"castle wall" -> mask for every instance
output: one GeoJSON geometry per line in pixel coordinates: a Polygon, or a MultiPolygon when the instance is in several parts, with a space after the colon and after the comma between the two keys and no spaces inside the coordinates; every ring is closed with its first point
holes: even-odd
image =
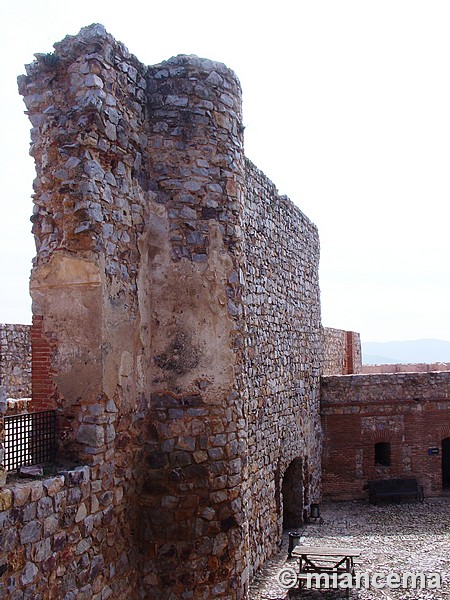
{"type": "MultiPolygon", "coordinates": [[[[243,162],[240,88],[235,75],[223,65],[194,57],[177,57],[155,67],[145,67],[99,26],[91,26],[55,45],[55,55],[40,55],[18,82],[33,126],[31,152],[36,162],[33,226],[37,248],[31,283],[34,316],[35,380],[34,408],[53,407],[58,413],[59,456],[86,464],[110,474],[105,490],[122,489],[111,532],[116,534],[114,550],[107,560],[111,564],[133,554],[135,567],[129,586],[144,598],[159,598],[195,592],[196,597],[242,598],[247,586],[245,513],[242,499],[247,467],[241,459],[245,454],[247,432],[242,399],[242,256],[239,221],[242,212],[243,162]]],[[[121,586],[125,569],[111,569],[102,580],[128,598],[121,586]]],[[[43,576],[55,595],[59,579],[51,571],[43,576]]],[[[95,552],[111,554],[101,541],[95,552]]]]}
{"type": "MultiPolygon", "coordinates": [[[[81,524],[84,515],[95,521],[98,531],[91,536],[78,525],[69,535],[62,552],[70,566],[72,593],[81,592],[88,583],[113,590],[116,598],[138,597],[137,543],[138,533],[137,498],[142,482],[145,449],[141,443],[146,426],[145,419],[147,380],[137,293],[137,273],[140,260],[138,241],[144,230],[143,214],[148,200],[141,160],[147,146],[147,123],[146,68],[99,26],[91,26],[55,45],[54,55],[37,55],[37,61],[27,66],[27,76],[19,77],[19,91],[23,96],[33,128],[31,150],[36,163],[33,223],[37,252],[30,281],[33,304],[33,409],[53,408],[57,411],[59,459],[87,465],[91,470],[80,497],[88,502],[75,520],[81,524]],[[87,536],[93,539],[82,552],[74,550],[72,540],[79,542],[87,536]],[[90,573],[86,579],[86,567],[101,564],[101,573],[90,573]]],[[[39,590],[46,589],[50,597],[58,598],[68,571],[55,567],[62,557],[50,539],[53,560],[48,569],[39,570],[39,590]]],[[[54,504],[55,533],[65,526],[65,503],[54,504]]],[[[6,577],[12,570],[21,582],[26,565],[15,571],[8,552],[6,577]]],[[[80,496],[78,492],[66,501],[78,514],[80,496]]],[[[89,590],[84,597],[96,597],[100,590],[89,590]]],[[[26,527],[23,519],[17,527],[26,527]]]]}
{"type": "Polygon", "coordinates": [[[321,334],[318,277],[319,240],[316,227],[285,197],[279,197],[273,184],[244,157],[240,85],[234,73],[221,64],[193,56],[180,56],[147,68],[97,24],[55,45],[55,54],[40,55],[18,82],[33,126],[31,151],[36,163],[33,226],[37,250],[30,283],[33,303],[33,411],[52,407],[57,413],[59,459],[80,466],[72,471],[83,475],[58,474],[56,484],[9,483],[3,491],[3,523],[16,529],[0,557],[1,585],[19,590],[28,584],[56,599],[66,592],[95,599],[103,588],[115,598],[245,598],[250,576],[277,548],[287,518],[299,525],[320,493],[320,454],[319,387],[321,334]]]}
{"type": "Polygon", "coordinates": [[[11,482],[0,490],[0,596],[11,600],[27,597],[44,597],[54,600],[76,597],[87,600],[105,598],[137,598],[135,570],[136,552],[120,544],[121,530],[128,525],[122,518],[123,487],[114,482],[110,466],[106,464],[98,467],[78,467],[61,470],[58,474],[47,475],[43,479],[11,482]]]}
{"type": "Polygon", "coordinates": [[[442,441],[450,436],[450,371],[443,372],[382,374],[324,377],[322,381],[322,416],[324,435],[324,449],[322,463],[323,493],[328,499],[342,500],[368,497],[363,488],[367,480],[397,477],[416,477],[423,486],[426,496],[438,496],[442,494],[442,441]],[[391,466],[375,464],[375,444],[381,442],[390,443],[391,466]]]}
{"type": "Polygon", "coordinates": [[[423,363],[400,363],[398,364],[363,365],[361,373],[365,374],[378,373],[378,374],[383,373],[429,372],[434,371],[446,371],[450,370],[450,363],[429,363],[431,364],[423,363]]]}
{"type": "Polygon", "coordinates": [[[319,501],[320,492],[320,470],[321,436],[319,412],[319,389],[321,332],[318,278],[319,242],[317,229],[288,198],[279,196],[275,187],[250,161],[246,161],[246,198],[243,223],[246,255],[244,312],[246,332],[245,341],[246,353],[245,386],[248,396],[248,448],[249,482],[246,498],[248,517],[252,568],[256,569],[277,547],[283,527],[283,513],[290,513],[289,498],[294,497],[298,514],[297,527],[308,511],[310,503],[319,501]],[[285,473],[295,458],[299,466],[294,491],[286,486],[285,473]]]}
{"type": "MultiPolygon", "coordinates": [[[[321,327],[318,276],[319,242],[317,229],[243,154],[241,92],[236,75],[222,64],[192,56],[180,56],[147,68],[97,24],[55,45],[55,54],[40,55],[18,82],[33,126],[31,152],[36,162],[33,226],[37,250],[31,281],[33,307],[32,410],[55,409],[58,417],[59,460],[66,463],[40,481],[0,483],[0,593],[15,599],[29,593],[54,598],[224,598],[236,600],[246,597],[249,578],[278,547],[283,528],[298,528],[321,493],[322,416],[324,430],[323,487],[325,497],[337,499],[364,497],[364,482],[375,477],[418,476],[428,496],[442,493],[442,441],[449,437],[449,372],[356,376],[362,367],[359,334],[321,327]],[[375,465],[375,443],[391,443],[391,465],[375,465]]],[[[10,330],[14,385],[19,388],[15,365],[29,343],[10,330]]],[[[10,409],[0,397],[0,464],[3,459],[3,414],[10,409]]]]}
{"type": "Polygon", "coordinates": [[[359,373],[362,371],[362,358],[360,337],[359,333],[324,327],[322,337],[322,376],[341,375],[359,373]]]}
{"type": "Polygon", "coordinates": [[[149,426],[145,440],[147,468],[139,501],[141,528],[145,598],[161,598],[161,591],[180,597],[191,592],[198,598],[243,598],[248,584],[246,518],[243,498],[248,467],[245,463],[247,436],[242,383],[242,242],[239,224],[243,201],[243,154],[240,86],[233,72],[223,65],[194,57],[181,56],[150,68],[147,74],[150,134],[149,167],[155,185],[147,219],[147,230],[140,243],[142,259],[139,280],[141,319],[151,335],[148,342],[150,380],[149,426]]]}
{"type": "Polygon", "coordinates": [[[31,345],[30,326],[18,324],[0,324],[0,386],[3,386],[6,396],[12,398],[31,397],[31,345]]]}

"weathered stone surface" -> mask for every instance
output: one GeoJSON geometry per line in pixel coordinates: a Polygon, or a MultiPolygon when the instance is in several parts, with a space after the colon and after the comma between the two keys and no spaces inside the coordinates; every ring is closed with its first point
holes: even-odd
{"type": "MultiPolygon", "coordinates": [[[[316,228],[244,157],[240,86],[235,74],[222,64],[192,56],[180,56],[147,68],[99,26],[91,26],[55,45],[55,55],[39,55],[19,83],[33,126],[31,153],[36,161],[33,227],[37,250],[31,284],[36,325],[35,335],[42,349],[46,393],[58,412],[59,453],[87,464],[82,475],[66,470],[63,478],[44,482],[34,521],[18,527],[19,535],[48,578],[50,596],[72,598],[132,597],[195,597],[240,600],[246,596],[249,575],[276,549],[282,528],[282,488],[284,475],[295,458],[302,462],[300,493],[305,510],[319,493],[320,430],[318,401],[320,320],[317,273],[318,239],[316,228]]],[[[34,584],[39,577],[28,566],[24,578],[34,584]]]]}
{"type": "Polygon", "coordinates": [[[22,507],[27,503],[29,499],[31,494],[31,490],[30,486],[27,482],[26,484],[18,484],[13,488],[14,502],[14,507],[22,507]]]}
{"type": "Polygon", "coordinates": [[[39,518],[43,519],[51,515],[54,509],[54,505],[52,499],[52,498],[46,496],[40,499],[37,504],[37,513],[39,518]]]}
{"type": "Polygon", "coordinates": [[[29,325],[4,324],[0,324],[0,380],[4,389],[4,395],[9,398],[18,398],[31,397],[31,338],[29,325]]]}
{"type": "Polygon", "coordinates": [[[84,503],[82,503],[79,507],[75,516],[75,522],[77,522],[77,523],[83,520],[87,515],[87,511],[86,507],[84,503]]]}
{"type": "Polygon", "coordinates": [[[32,466],[21,466],[19,470],[19,475],[22,477],[39,477],[43,475],[43,471],[42,467],[32,466]]]}
{"type": "Polygon", "coordinates": [[[322,368],[322,375],[327,376],[353,374],[361,373],[363,369],[360,337],[358,333],[331,328],[323,328],[321,360],[322,368]]]}
{"type": "Polygon", "coordinates": [[[40,521],[35,520],[28,523],[21,528],[20,533],[20,540],[23,545],[34,542],[38,541],[40,539],[42,531],[42,525],[40,521]]]}
{"type": "Polygon", "coordinates": [[[275,187],[251,162],[246,161],[246,200],[243,223],[246,255],[244,316],[247,334],[244,339],[246,358],[244,386],[248,393],[248,420],[238,424],[237,432],[244,431],[250,459],[248,466],[230,462],[230,473],[235,474],[246,468],[249,474],[249,486],[243,503],[247,506],[251,556],[248,567],[251,574],[275,549],[282,532],[284,518],[287,527],[289,514],[298,511],[301,525],[303,511],[320,497],[320,483],[321,429],[319,411],[320,386],[321,337],[318,275],[319,241],[317,229],[292,203],[287,197],[279,196],[275,187]],[[282,491],[293,464],[301,464],[295,484],[296,498],[282,491]]]}
{"type": "Polygon", "coordinates": [[[52,497],[56,495],[62,488],[64,484],[64,475],[59,475],[43,481],[43,487],[46,489],[48,496],[52,497]]]}
{"type": "Polygon", "coordinates": [[[90,446],[97,447],[102,446],[104,442],[104,431],[103,427],[96,425],[82,424],[78,431],[77,437],[77,441],[84,443],[90,446]]]}
{"type": "Polygon", "coordinates": [[[12,505],[13,497],[12,491],[9,489],[0,489],[0,509],[1,511],[5,511],[9,509],[12,505]]]}
{"type": "Polygon", "coordinates": [[[21,584],[24,586],[29,586],[29,584],[33,582],[36,577],[38,573],[38,567],[33,563],[27,562],[22,572],[20,579],[21,584]]]}

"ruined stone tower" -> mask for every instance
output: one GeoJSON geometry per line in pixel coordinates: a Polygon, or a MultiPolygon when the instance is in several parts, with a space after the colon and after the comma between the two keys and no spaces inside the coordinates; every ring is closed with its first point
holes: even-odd
{"type": "MultiPolygon", "coordinates": [[[[108,585],[115,598],[245,598],[250,575],[276,549],[284,524],[299,523],[320,493],[320,449],[319,394],[320,310],[318,280],[319,243],[316,227],[285,197],[279,197],[273,184],[244,157],[240,86],[235,74],[222,64],[192,56],[178,56],[156,66],[145,67],[98,24],[56,44],[53,55],[40,55],[18,82],[33,126],[31,152],[36,162],[33,226],[37,250],[31,281],[35,337],[42,350],[41,400],[58,411],[60,455],[86,465],[85,512],[71,524],[72,535],[91,540],[84,553],[69,552],[75,588],[86,586],[86,565],[97,559],[104,568],[94,576],[98,588],[108,585]]],[[[38,575],[56,599],[61,592],[63,577],[50,569],[38,575]]]]}

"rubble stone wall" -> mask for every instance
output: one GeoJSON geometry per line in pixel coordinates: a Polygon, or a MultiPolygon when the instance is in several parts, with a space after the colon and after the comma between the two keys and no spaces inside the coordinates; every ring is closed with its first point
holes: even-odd
{"type": "MultiPolygon", "coordinates": [[[[61,455],[108,471],[115,488],[123,490],[117,518],[128,523],[116,541],[115,553],[137,551],[134,574],[142,598],[182,596],[242,598],[246,593],[248,548],[243,500],[247,433],[242,396],[243,350],[241,291],[243,278],[240,224],[244,179],[240,87],[234,73],[223,65],[195,57],[183,56],[146,68],[97,24],[59,42],[53,55],[39,55],[19,82],[33,127],[31,152],[36,161],[34,231],[38,252],[33,269],[31,287],[35,319],[34,338],[41,359],[35,363],[37,402],[48,401],[57,409],[61,455]]],[[[50,589],[58,588],[51,573],[50,589]]]]}
{"type": "Polygon", "coordinates": [[[123,534],[129,527],[122,507],[124,488],[115,484],[110,466],[105,464],[97,467],[79,467],[65,470],[38,480],[17,481],[9,483],[0,490],[0,596],[11,600],[27,597],[45,597],[51,600],[75,597],[86,600],[106,598],[137,598],[135,568],[136,550],[123,543],[123,534]]]}
{"type": "Polygon", "coordinates": [[[324,327],[322,337],[322,376],[341,375],[356,373],[360,373],[362,369],[362,358],[360,336],[358,333],[332,328],[324,327]]]}
{"type": "Polygon", "coordinates": [[[322,378],[322,416],[324,435],[324,447],[322,467],[323,489],[324,496],[331,499],[340,500],[368,497],[363,488],[367,480],[395,477],[416,477],[424,487],[426,496],[442,496],[442,441],[450,436],[450,371],[445,372],[378,374],[326,377],[322,378]],[[380,442],[390,443],[391,461],[390,466],[375,465],[375,444],[380,442]],[[438,449],[431,454],[428,449],[438,449]]]}
{"type": "Polygon", "coordinates": [[[309,510],[310,503],[319,501],[320,494],[320,471],[321,433],[319,413],[321,329],[318,279],[319,241],[317,229],[288,198],[279,196],[275,187],[250,161],[246,161],[246,197],[243,226],[246,252],[245,298],[246,356],[245,386],[248,396],[248,445],[249,485],[246,498],[248,515],[252,569],[256,569],[277,547],[286,514],[297,510],[301,519],[309,510]],[[294,460],[301,465],[296,476],[296,493],[291,494],[284,483],[286,471],[294,460]],[[295,495],[297,499],[295,508],[288,504],[295,495]]]}
{"type": "Polygon", "coordinates": [[[31,399],[27,398],[13,399],[9,398],[6,403],[6,407],[5,411],[4,416],[11,416],[26,413],[30,411],[30,405],[31,399]]]}
{"type": "MultiPolygon", "coordinates": [[[[320,451],[319,390],[321,334],[318,277],[319,242],[316,227],[249,162],[244,161],[240,86],[235,74],[222,64],[192,56],[180,56],[147,68],[99,25],[93,25],[55,45],[55,54],[38,55],[18,82],[33,126],[31,152],[36,162],[33,226],[37,250],[30,283],[33,302],[33,405],[57,410],[59,457],[87,465],[85,488],[66,498],[77,523],[94,516],[95,535],[73,526],[61,558],[57,541],[32,538],[55,558],[35,576],[35,551],[28,548],[25,563],[3,555],[5,586],[11,573],[21,586],[28,579],[57,599],[70,570],[71,594],[99,599],[97,588],[106,584],[115,598],[224,598],[236,600],[246,597],[250,575],[278,546],[285,512],[302,519],[320,493],[320,451]],[[85,500],[101,486],[104,505],[89,508],[85,500]],[[100,580],[91,563],[111,566],[100,580]],[[102,515],[113,504],[112,517],[102,515]]],[[[55,535],[66,527],[65,504],[53,502],[55,535]]],[[[19,539],[34,510],[25,503],[17,521],[19,539]]]]}
{"type": "Polygon", "coordinates": [[[6,397],[14,398],[31,397],[31,345],[30,326],[19,324],[0,324],[0,385],[5,388],[6,397]]]}
{"type": "MultiPolygon", "coordinates": [[[[141,358],[136,278],[140,257],[136,240],[143,230],[143,214],[146,201],[140,158],[146,146],[146,68],[100,26],[91,26],[55,45],[55,54],[37,55],[37,60],[27,67],[27,75],[19,77],[19,91],[23,96],[33,128],[31,132],[31,153],[35,160],[37,176],[34,182],[33,230],[37,251],[31,278],[31,292],[33,300],[33,404],[35,408],[56,408],[60,459],[86,463],[93,471],[96,484],[81,495],[103,494],[101,510],[114,508],[114,515],[103,519],[95,499],[89,498],[95,508],[85,505],[78,514],[79,493],[67,500],[80,520],[85,516],[99,518],[99,532],[91,543],[89,534],[79,529],[69,536],[62,554],[71,574],[71,594],[85,593],[85,597],[101,597],[101,585],[107,584],[118,598],[128,598],[130,590],[137,597],[138,515],[136,509],[145,461],[141,441],[144,428],[143,392],[146,382],[141,358]],[[84,586],[93,583],[103,565],[109,565],[96,589],[84,592],[84,586]],[[87,537],[92,546],[76,558],[87,537]],[[77,551],[71,539],[82,543],[77,551]],[[92,564],[99,566],[91,573],[92,564]]],[[[57,599],[68,573],[53,564],[39,574],[39,589],[57,599]]],[[[65,524],[65,506],[59,503],[54,505],[56,531],[65,524]]],[[[17,575],[20,581],[27,566],[22,565],[17,575]]],[[[14,567],[8,562],[7,577],[14,567]]]]}
{"type": "Polygon", "coordinates": [[[248,543],[244,495],[248,467],[245,462],[247,439],[242,380],[243,363],[242,284],[242,240],[239,226],[244,198],[243,139],[240,86],[234,73],[221,64],[195,57],[180,56],[150,68],[147,72],[150,134],[148,163],[153,189],[146,217],[146,230],[140,242],[141,260],[138,282],[140,318],[150,335],[147,346],[150,397],[145,445],[147,456],[139,509],[143,532],[141,545],[146,598],[161,598],[161,589],[180,597],[194,590],[197,597],[240,598],[245,597],[248,581],[248,543]]]}

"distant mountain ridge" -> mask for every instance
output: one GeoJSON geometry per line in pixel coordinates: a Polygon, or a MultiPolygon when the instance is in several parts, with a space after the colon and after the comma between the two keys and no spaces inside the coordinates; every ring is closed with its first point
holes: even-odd
{"type": "Polygon", "coordinates": [[[419,339],[421,340],[382,342],[362,342],[363,364],[380,364],[431,363],[442,362],[446,363],[450,362],[450,341],[434,339],[419,339]]]}

